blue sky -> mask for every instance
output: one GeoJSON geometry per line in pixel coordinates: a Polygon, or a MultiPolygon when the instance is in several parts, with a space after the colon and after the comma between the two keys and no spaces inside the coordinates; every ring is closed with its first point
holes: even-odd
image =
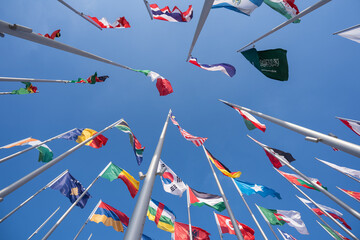
{"type": "MultiPolygon", "coordinates": [[[[330,239],[329,235],[316,224],[316,218],[295,196],[298,192],[274,171],[263,150],[249,139],[246,133],[267,145],[292,153],[296,160],[293,165],[308,176],[317,178],[337,197],[356,209],[359,203],[337,190],[336,186],[360,192],[357,183],[316,161],[314,156],[342,166],[360,169],[359,159],[342,152],[335,152],[328,146],[305,141],[304,137],[261,119],[267,126],[266,134],[256,130],[248,132],[240,115],[216,99],[222,99],[325,133],[330,132],[347,141],[359,144],[359,137],[334,117],[337,116],[360,120],[360,113],[356,105],[359,86],[358,68],[359,44],[331,34],[359,23],[359,1],[351,1],[346,4],[340,1],[333,1],[303,18],[301,24],[292,24],[256,44],[258,50],[281,48],[288,50],[289,80],[284,82],[267,79],[235,51],[287,19],[264,4],[249,17],[224,9],[212,10],[192,54],[201,63],[211,64],[223,62],[236,66],[237,73],[232,79],[220,72],[208,72],[186,62],[186,57],[200,14],[203,2],[163,1],[155,2],[161,7],[175,5],[184,10],[193,3],[194,17],[190,23],[174,23],[151,20],[142,1],[67,1],[76,9],[92,16],[105,17],[111,22],[124,15],[131,25],[129,29],[100,31],[56,1],[24,1],[14,0],[0,3],[1,20],[30,27],[36,32],[45,34],[61,28],[61,35],[58,41],[137,69],[148,69],[159,73],[171,82],[175,93],[164,97],[159,97],[154,83],[144,75],[33,43],[7,35],[1,39],[1,76],[73,80],[79,77],[86,78],[95,72],[111,76],[106,82],[94,85],[37,83],[39,94],[16,96],[1,96],[1,146],[30,136],[44,140],[76,127],[100,130],[121,118],[126,120],[145,149],[143,164],[139,167],[136,163],[127,135],[114,128],[103,134],[110,139],[105,147],[96,150],[85,146],[5,198],[0,207],[0,215],[3,216],[67,168],[86,188],[110,161],[123,168],[138,179],[138,172],[147,170],[167,114],[171,108],[181,126],[194,136],[209,137],[205,144],[212,154],[233,171],[242,171],[241,180],[263,184],[281,193],[282,200],[269,197],[251,196],[246,198],[267,235],[272,239],[272,234],[254,207],[254,203],[267,208],[299,211],[309,231],[310,236],[300,235],[293,227],[281,226],[282,230],[291,234],[298,239],[330,239]]],[[[196,190],[215,194],[219,192],[202,149],[183,139],[176,127],[169,123],[161,159],[188,184],[196,190]]],[[[20,210],[0,225],[3,239],[25,239],[60,205],[60,210],[36,237],[42,237],[70,205],[69,200],[56,191],[49,189],[44,191],[20,210]]],[[[50,239],[72,239],[100,199],[131,217],[137,198],[132,199],[123,182],[99,179],[90,191],[92,198],[84,209],[75,208],[52,235],[50,239]]],[[[1,164],[1,189],[43,165],[37,162],[38,151],[34,150],[1,164]]],[[[253,228],[257,240],[261,236],[230,180],[216,171],[237,220],[253,228]]],[[[186,197],[179,198],[163,191],[160,178],[156,178],[152,197],[172,209],[179,222],[187,223],[186,197]]],[[[211,239],[219,239],[211,207],[191,207],[192,224],[211,232],[211,239]]],[[[93,232],[93,239],[122,239],[124,234],[103,225],[90,222],[78,239],[86,239],[93,232]]],[[[356,236],[360,236],[359,221],[320,193],[305,189],[306,193],[318,202],[341,211],[356,236]]],[[[154,222],[146,220],[144,233],[155,239],[170,239],[170,234],[157,228],[154,222]]],[[[47,144],[57,157],[76,143],[60,139],[47,144]]],[[[9,91],[23,87],[21,83],[1,83],[1,91],[9,91]]],[[[297,1],[297,5],[301,11],[316,1],[297,1]]],[[[18,147],[0,152],[2,158],[23,148],[18,147]]],[[[331,226],[343,233],[337,226],[326,219],[331,226]]],[[[237,239],[231,235],[224,235],[224,239],[237,239]]],[[[284,166],[283,171],[292,172],[284,166]]]]}

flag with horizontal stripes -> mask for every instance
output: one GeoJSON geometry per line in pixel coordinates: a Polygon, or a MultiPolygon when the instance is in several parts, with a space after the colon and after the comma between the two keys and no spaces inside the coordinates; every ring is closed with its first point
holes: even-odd
{"type": "Polygon", "coordinates": [[[339,166],[335,164],[319,159],[317,159],[321,162],[341,172],[347,175],[351,175],[351,176],[360,180],[360,171],[358,170],[353,169],[341,166],[339,166]]]}
{"type": "Polygon", "coordinates": [[[318,191],[319,190],[315,189],[313,184],[314,183],[321,186],[326,190],[327,190],[327,187],[323,186],[322,185],[319,181],[318,179],[314,178],[308,177],[313,183],[312,183],[310,183],[306,180],[300,176],[295,174],[286,173],[282,171],[279,170],[277,171],[292,183],[296,185],[305,187],[306,188],[316,190],[318,191]]]}
{"type": "Polygon", "coordinates": [[[179,8],[175,6],[172,11],[171,11],[169,7],[167,6],[161,9],[159,8],[157,4],[151,4],[150,6],[149,4],[154,19],[172,22],[188,22],[192,19],[193,15],[193,10],[192,5],[189,5],[189,8],[184,12],[182,12],[179,8]]]}
{"type": "Polygon", "coordinates": [[[147,213],[147,215],[150,221],[154,221],[156,223],[157,227],[165,231],[167,231],[173,233],[174,231],[175,216],[173,212],[167,207],[164,204],[153,199],[151,199],[149,205],[147,213]]]}
{"type": "Polygon", "coordinates": [[[202,64],[198,63],[197,59],[191,56],[189,60],[189,62],[205,70],[212,71],[220,71],[227,75],[227,76],[232,77],[236,74],[236,70],[234,66],[231,65],[226,63],[212,64],[210,65],[206,64],[202,64]]]}
{"type": "Polygon", "coordinates": [[[126,17],[121,17],[117,18],[115,22],[112,24],[109,23],[105,17],[101,18],[100,20],[96,17],[86,16],[94,21],[99,27],[104,28],[130,28],[130,24],[129,23],[125,18],[126,17]]]}
{"type": "Polygon", "coordinates": [[[280,229],[277,228],[277,229],[283,238],[285,240],[296,240],[293,236],[285,232],[280,230],[280,229]]]}
{"type": "Polygon", "coordinates": [[[204,148],[207,158],[211,160],[214,165],[226,176],[230,177],[231,178],[236,178],[240,177],[241,173],[240,171],[236,172],[232,172],[222,163],[218,160],[205,148],[204,148]]]}
{"type": "Polygon", "coordinates": [[[189,196],[189,201],[188,205],[201,206],[206,205],[215,209],[220,212],[224,210],[226,208],[224,202],[223,198],[220,196],[206,193],[197,191],[189,187],[188,186],[189,196]]]}
{"type": "Polygon", "coordinates": [[[256,118],[249,113],[236,107],[232,106],[230,106],[234,109],[241,115],[244,119],[245,124],[248,129],[248,130],[252,130],[256,128],[257,128],[262,131],[265,132],[266,128],[265,124],[260,123],[256,118]]]}
{"type": "Polygon", "coordinates": [[[343,236],[338,232],[330,228],[325,225],[324,225],[319,222],[318,222],[325,231],[329,233],[329,235],[333,237],[336,240],[349,240],[349,239],[343,236]]]}

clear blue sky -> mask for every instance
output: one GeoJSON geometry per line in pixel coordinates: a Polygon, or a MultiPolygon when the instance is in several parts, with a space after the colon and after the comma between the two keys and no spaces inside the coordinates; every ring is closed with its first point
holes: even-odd
{"type": "MultiPolygon", "coordinates": [[[[332,193],[355,209],[359,209],[359,203],[337,190],[336,186],[360,192],[356,182],[316,161],[316,157],[344,166],[360,169],[359,159],[342,152],[335,152],[328,146],[305,141],[304,137],[261,119],[267,126],[266,134],[256,130],[248,132],[240,114],[216,100],[223,99],[325,133],[331,132],[340,138],[358,144],[359,137],[334,117],[339,116],[360,120],[358,101],[360,44],[331,34],[359,23],[360,1],[333,1],[303,18],[300,24],[292,24],[256,44],[258,50],[281,48],[288,50],[289,79],[286,83],[268,79],[259,72],[236,50],[286,20],[285,18],[264,4],[249,17],[224,9],[212,10],[193,52],[200,63],[210,64],[224,62],[235,66],[238,72],[232,79],[220,72],[207,72],[185,61],[204,1],[157,1],[159,7],[176,5],[185,11],[190,3],[194,8],[194,17],[190,23],[174,23],[151,20],[142,1],[67,1],[76,9],[92,16],[105,17],[111,22],[124,15],[131,25],[129,29],[100,31],[56,1],[26,1],[15,0],[0,2],[1,20],[30,27],[36,32],[45,34],[61,28],[61,42],[137,69],[148,69],[159,73],[171,82],[175,93],[164,97],[159,97],[154,83],[144,75],[33,43],[7,35],[0,39],[1,61],[0,76],[73,80],[79,77],[86,78],[95,72],[111,76],[106,82],[94,85],[37,83],[40,94],[1,96],[1,146],[30,136],[44,140],[75,127],[99,130],[121,118],[126,120],[145,149],[143,164],[139,167],[136,163],[127,135],[115,129],[107,131],[104,135],[109,138],[108,144],[99,150],[84,146],[50,169],[5,198],[0,204],[0,215],[3,216],[67,168],[86,188],[110,160],[138,179],[138,171],[146,172],[170,107],[182,127],[195,136],[208,137],[206,147],[232,171],[242,171],[241,180],[262,184],[277,190],[282,196],[282,200],[269,197],[251,196],[246,198],[269,238],[274,238],[253,204],[268,208],[299,211],[309,231],[309,236],[302,236],[292,227],[282,225],[281,229],[299,239],[330,239],[329,235],[316,224],[316,218],[295,196],[298,192],[274,171],[263,150],[246,137],[246,133],[268,145],[291,153],[297,160],[292,164],[306,175],[318,178],[332,193]]],[[[187,183],[197,190],[214,194],[219,192],[202,149],[183,139],[176,127],[169,124],[161,159],[187,183]]],[[[49,189],[44,191],[24,207],[0,225],[1,239],[25,239],[60,205],[60,210],[38,235],[37,240],[44,235],[70,205],[69,200],[56,191],[49,189]]],[[[75,208],[52,235],[50,239],[72,239],[100,199],[131,217],[137,198],[132,199],[122,180],[111,182],[100,178],[90,191],[92,197],[84,209],[75,208]]],[[[37,162],[38,151],[34,150],[1,164],[0,189],[5,187],[42,165],[37,162]]],[[[255,230],[256,240],[262,238],[230,180],[216,171],[237,219],[255,230]]],[[[186,199],[165,193],[158,177],[154,186],[152,197],[174,211],[179,222],[187,223],[186,199]]],[[[211,207],[191,207],[192,224],[211,232],[211,239],[219,239],[211,207]]],[[[122,239],[124,234],[103,225],[90,222],[85,228],[79,239],[86,239],[93,232],[93,239],[122,239]]],[[[319,192],[304,189],[315,201],[341,211],[356,235],[360,236],[360,222],[319,192]]],[[[144,233],[157,240],[170,239],[170,233],[158,229],[153,221],[146,220],[144,233]]],[[[75,142],[59,139],[48,144],[56,157],[73,146],[75,142]]],[[[22,83],[8,83],[2,82],[0,91],[10,91],[22,87],[22,83]]],[[[24,148],[20,147],[0,151],[1,158],[24,148]]],[[[316,1],[296,1],[301,11],[316,1]]],[[[224,235],[224,239],[237,239],[231,235],[224,235]]],[[[331,226],[342,232],[337,226],[326,219],[331,226]]],[[[284,166],[283,171],[292,172],[284,166]]]]}

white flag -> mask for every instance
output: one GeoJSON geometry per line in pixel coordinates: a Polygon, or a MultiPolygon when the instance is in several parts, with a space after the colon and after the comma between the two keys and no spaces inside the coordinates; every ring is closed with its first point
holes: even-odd
{"type": "Polygon", "coordinates": [[[302,221],[300,213],[296,211],[290,210],[291,211],[281,210],[277,210],[277,214],[281,216],[283,220],[287,222],[289,226],[296,228],[297,231],[302,234],[309,235],[309,233],[306,227],[304,222],[302,221]]]}
{"type": "Polygon", "coordinates": [[[161,160],[160,161],[158,167],[158,172],[162,170],[160,169],[166,168],[166,169],[161,178],[162,183],[165,191],[174,195],[179,195],[177,196],[181,197],[183,193],[187,188],[185,183],[161,160]]]}
{"type": "Polygon", "coordinates": [[[360,43],[360,25],[356,25],[348,29],[346,29],[337,33],[334,34],[336,34],[343,37],[354,41],[360,43]]]}
{"type": "Polygon", "coordinates": [[[353,176],[353,177],[359,179],[360,181],[360,171],[358,170],[353,169],[345,167],[339,166],[329,162],[322,160],[318,159],[318,160],[331,167],[345,174],[347,174],[353,176]]]}

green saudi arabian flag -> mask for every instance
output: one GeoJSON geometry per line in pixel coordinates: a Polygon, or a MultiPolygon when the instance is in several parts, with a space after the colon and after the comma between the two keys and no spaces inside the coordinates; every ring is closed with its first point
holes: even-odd
{"type": "Polygon", "coordinates": [[[288,64],[286,55],[287,51],[283,49],[277,48],[279,49],[273,49],[262,51],[258,51],[254,48],[241,52],[246,59],[253,65],[262,73],[269,78],[281,81],[288,81],[288,64]]]}

